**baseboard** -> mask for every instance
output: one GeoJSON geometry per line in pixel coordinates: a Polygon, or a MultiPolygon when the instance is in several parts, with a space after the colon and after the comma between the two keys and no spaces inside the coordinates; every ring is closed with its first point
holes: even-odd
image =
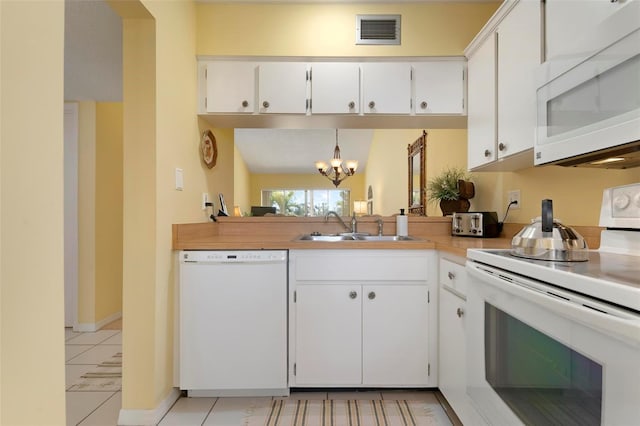
{"type": "Polygon", "coordinates": [[[149,425],[156,425],[158,424],[180,396],[180,391],[176,388],[172,388],[166,398],[158,404],[158,406],[153,409],[147,410],[125,409],[120,410],[117,424],[121,426],[131,426],[140,425],[144,426],[149,425]]]}
{"type": "Polygon", "coordinates": [[[117,312],[95,323],[77,323],[73,328],[75,332],[94,332],[101,329],[101,328],[110,323],[121,318],[122,318],[122,312],[117,312]]]}

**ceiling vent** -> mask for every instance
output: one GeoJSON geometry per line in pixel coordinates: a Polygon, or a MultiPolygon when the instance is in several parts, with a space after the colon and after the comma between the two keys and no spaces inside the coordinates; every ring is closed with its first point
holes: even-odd
{"type": "Polygon", "coordinates": [[[356,15],[356,44],[363,45],[400,45],[401,15],[356,15]]]}

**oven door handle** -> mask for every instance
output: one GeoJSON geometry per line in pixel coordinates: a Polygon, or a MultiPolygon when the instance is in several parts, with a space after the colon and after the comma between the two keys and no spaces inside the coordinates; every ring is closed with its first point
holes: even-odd
{"type": "Polygon", "coordinates": [[[629,345],[640,347],[640,318],[622,318],[575,302],[571,302],[559,297],[528,286],[525,278],[515,276],[501,270],[498,276],[486,271],[488,270],[472,262],[467,262],[467,270],[471,276],[483,283],[536,304],[561,316],[616,337],[629,345]]]}

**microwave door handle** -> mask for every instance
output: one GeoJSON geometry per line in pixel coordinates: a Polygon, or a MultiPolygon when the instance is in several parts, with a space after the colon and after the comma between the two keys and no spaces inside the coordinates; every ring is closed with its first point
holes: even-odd
{"type": "MultiPolygon", "coordinates": [[[[467,262],[467,272],[482,283],[498,288],[501,291],[507,292],[543,307],[561,316],[590,327],[612,335],[632,346],[640,348],[640,319],[625,319],[555,297],[537,290],[530,289],[522,284],[516,284],[512,281],[507,283],[502,279],[484,271],[475,264],[467,262]]],[[[501,275],[510,276],[507,272],[501,271],[501,275]]]]}

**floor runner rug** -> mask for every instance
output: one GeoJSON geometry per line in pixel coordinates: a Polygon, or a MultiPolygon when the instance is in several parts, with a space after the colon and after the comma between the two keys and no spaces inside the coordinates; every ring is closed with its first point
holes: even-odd
{"type": "Polygon", "coordinates": [[[117,353],[116,355],[98,365],[95,369],[84,374],[67,390],[69,391],[117,391],[121,390],[122,374],[122,357],[121,353],[117,353]]]}
{"type": "Polygon", "coordinates": [[[273,400],[263,406],[255,407],[245,421],[245,426],[397,426],[437,426],[437,421],[427,403],[423,401],[391,400],[273,400]]]}

